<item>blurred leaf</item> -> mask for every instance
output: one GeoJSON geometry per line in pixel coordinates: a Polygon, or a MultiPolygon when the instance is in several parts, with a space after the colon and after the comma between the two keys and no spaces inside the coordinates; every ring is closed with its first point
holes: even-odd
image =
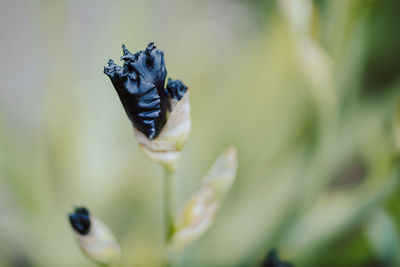
{"type": "Polygon", "coordinates": [[[370,243],[373,249],[384,266],[400,266],[400,238],[398,230],[389,215],[384,211],[384,210],[380,209],[372,215],[369,221],[366,229],[366,233],[370,243]]]}
{"type": "Polygon", "coordinates": [[[378,184],[375,182],[368,184],[367,183],[360,187],[353,190],[339,192],[323,195],[313,207],[308,211],[304,213],[303,218],[299,219],[286,233],[282,238],[283,244],[290,252],[291,255],[295,255],[300,265],[306,265],[305,263],[313,257],[313,255],[320,245],[339,237],[347,229],[348,229],[365,218],[373,208],[377,207],[381,202],[393,189],[398,183],[397,178],[398,172],[393,172],[388,174],[387,179],[377,188],[378,184]]]}
{"type": "Polygon", "coordinates": [[[397,107],[397,110],[395,118],[394,127],[394,141],[396,148],[398,154],[400,151],[400,101],[397,107]]]}

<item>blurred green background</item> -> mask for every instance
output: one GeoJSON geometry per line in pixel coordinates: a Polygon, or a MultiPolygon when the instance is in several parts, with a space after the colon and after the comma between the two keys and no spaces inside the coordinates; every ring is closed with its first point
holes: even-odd
{"type": "Polygon", "coordinates": [[[214,224],[205,235],[182,251],[178,261],[179,266],[258,266],[271,247],[278,248],[280,257],[299,266],[400,266],[400,200],[398,151],[400,140],[395,139],[397,108],[400,94],[400,2],[396,0],[250,0],[208,0],[196,1],[174,0],[122,1],[88,0],[54,1],[2,0],[0,10],[1,61],[0,72],[0,266],[94,266],[79,250],[66,217],[74,205],[84,205],[109,225],[121,243],[125,261],[137,266],[157,266],[162,258],[162,170],[139,151],[130,123],[108,78],[101,71],[109,58],[118,59],[122,54],[120,45],[124,42],[132,52],[144,49],[152,40],[164,52],[169,77],[183,79],[190,89],[193,127],[179,170],[180,206],[196,191],[202,178],[219,153],[228,145],[235,144],[239,152],[239,169],[237,179],[221,208],[214,224]]]}

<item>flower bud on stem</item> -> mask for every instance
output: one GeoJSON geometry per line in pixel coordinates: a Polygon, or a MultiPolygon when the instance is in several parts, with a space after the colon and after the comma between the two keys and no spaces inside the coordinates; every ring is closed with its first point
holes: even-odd
{"type": "Polygon", "coordinates": [[[76,207],[74,211],[68,215],[72,227],[79,246],[86,255],[100,266],[110,267],[115,266],[118,262],[121,254],[121,250],[119,245],[111,231],[106,224],[96,217],[91,214],[85,207],[76,207]]]}

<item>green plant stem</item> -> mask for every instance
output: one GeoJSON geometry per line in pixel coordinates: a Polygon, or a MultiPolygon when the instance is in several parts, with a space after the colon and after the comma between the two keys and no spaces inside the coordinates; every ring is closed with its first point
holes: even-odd
{"type": "Polygon", "coordinates": [[[164,188],[164,214],[165,232],[166,236],[165,241],[167,243],[171,237],[174,231],[174,218],[176,207],[176,179],[175,172],[173,171],[164,170],[164,182],[163,180],[164,188]]]}

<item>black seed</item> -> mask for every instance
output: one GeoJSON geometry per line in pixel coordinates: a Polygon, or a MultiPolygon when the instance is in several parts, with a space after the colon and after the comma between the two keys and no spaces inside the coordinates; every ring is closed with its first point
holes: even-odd
{"type": "Polygon", "coordinates": [[[75,208],[74,212],[69,214],[69,220],[71,225],[75,231],[82,235],[86,235],[89,233],[91,224],[90,219],[90,214],[88,210],[84,207],[78,207],[76,208],[75,208]]]}

